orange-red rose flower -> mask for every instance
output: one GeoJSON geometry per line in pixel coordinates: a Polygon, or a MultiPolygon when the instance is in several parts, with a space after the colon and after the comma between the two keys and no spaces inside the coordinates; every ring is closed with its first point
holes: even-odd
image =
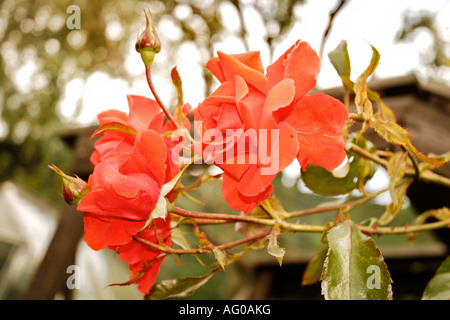
{"type": "Polygon", "coordinates": [[[118,252],[121,259],[129,264],[132,273],[129,279],[135,279],[141,292],[148,293],[164,259],[158,250],[133,240],[135,235],[152,242],[158,242],[162,238],[167,246],[171,246],[170,231],[170,216],[164,220],[160,218],[152,220],[151,225],[145,228],[160,196],[162,186],[173,178],[179,171],[178,165],[173,162],[171,151],[175,143],[162,135],[167,131],[172,131],[173,127],[168,123],[164,124],[164,115],[156,102],[142,96],[128,96],[129,114],[115,110],[106,111],[98,115],[101,136],[95,144],[95,150],[90,159],[95,166],[88,180],[90,190],[81,200],[77,209],[84,213],[85,242],[94,250],[109,248],[118,252]],[[154,228],[159,232],[157,238],[154,228]]]}
{"type": "Polygon", "coordinates": [[[196,122],[196,130],[201,140],[194,145],[194,150],[200,151],[205,160],[223,169],[222,196],[233,209],[248,213],[269,196],[273,189],[272,182],[278,172],[286,168],[297,157],[303,170],[309,164],[318,165],[332,172],[345,158],[344,142],[341,133],[347,114],[345,106],[339,101],[325,94],[306,95],[315,85],[320,62],[316,52],[305,42],[297,42],[264,71],[258,52],[229,55],[218,51],[218,57],[211,59],[206,66],[221,83],[217,90],[203,101],[193,112],[196,122]]]}
{"type": "Polygon", "coordinates": [[[84,238],[87,244],[94,250],[99,250],[112,245],[121,245],[129,242],[132,238],[145,224],[156,205],[159,197],[161,188],[166,180],[166,164],[167,148],[161,136],[152,130],[147,130],[137,134],[132,153],[126,153],[116,152],[106,157],[96,165],[88,181],[91,190],[81,200],[77,210],[84,212],[85,233],[84,238]]]}

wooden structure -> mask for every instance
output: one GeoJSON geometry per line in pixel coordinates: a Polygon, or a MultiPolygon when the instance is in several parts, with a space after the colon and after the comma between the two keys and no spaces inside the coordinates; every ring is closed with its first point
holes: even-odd
{"type": "MultiPolygon", "coordinates": [[[[420,84],[413,75],[399,78],[370,82],[369,87],[379,93],[386,104],[393,109],[399,123],[411,133],[413,144],[424,154],[431,153],[440,154],[450,150],[450,88],[434,84],[424,85],[420,84]]],[[[43,260],[24,298],[29,299],[53,299],[58,292],[64,292],[66,298],[70,298],[70,290],[66,289],[66,280],[68,276],[66,269],[68,265],[74,264],[75,251],[83,233],[83,227],[82,214],[76,212],[74,207],[67,206],[61,216],[58,228],[43,260]]],[[[61,138],[74,148],[76,157],[74,172],[85,180],[92,170],[92,166],[89,161],[89,157],[93,149],[93,142],[88,139],[96,127],[89,127],[66,131],[61,134],[61,138]]],[[[450,190],[439,186],[417,182],[410,188],[410,197],[413,204],[421,211],[434,207],[450,206],[450,190]]],[[[262,265],[254,266],[255,272],[261,274],[261,280],[244,295],[239,298],[255,298],[260,299],[277,297],[277,292],[280,288],[271,287],[277,277],[290,277],[289,264],[284,263],[282,273],[279,268],[272,265],[262,265]]],[[[440,250],[435,251],[419,252],[423,259],[440,259],[442,255],[448,254],[450,230],[443,230],[440,237],[447,246],[447,252],[440,250]]],[[[377,137],[375,133],[368,132],[368,138],[377,144],[378,149],[387,147],[386,143],[377,137]]],[[[331,95],[341,99],[343,92],[342,87],[325,91],[331,95]]],[[[435,171],[450,178],[450,165],[445,165],[435,171]]],[[[295,275],[301,275],[301,269],[308,261],[296,261],[295,275]]],[[[313,291],[305,294],[317,295],[317,288],[305,288],[313,291]]],[[[296,289],[299,285],[299,281],[295,281],[296,289]]],[[[286,284],[293,281],[278,282],[286,284]]],[[[285,293],[289,288],[284,288],[285,293]]],[[[300,298],[301,294],[294,297],[300,298]]]]}
{"type": "MultiPolygon", "coordinates": [[[[49,300],[54,299],[57,294],[62,294],[66,300],[71,298],[71,290],[67,290],[66,281],[70,275],[67,272],[67,266],[75,264],[75,255],[78,244],[83,234],[83,214],[77,211],[75,206],[65,205],[60,217],[59,223],[52,240],[42,261],[28,289],[23,298],[29,300],[49,300]]],[[[89,158],[93,150],[93,139],[91,142],[90,137],[97,127],[82,128],[62,131],[59,135],[63,141],[73,148],[75,156],[75,161],[73,170],[73,174],[77,174],[81,178],[86,181],[94,166],[90,163],[89,158]]]]}

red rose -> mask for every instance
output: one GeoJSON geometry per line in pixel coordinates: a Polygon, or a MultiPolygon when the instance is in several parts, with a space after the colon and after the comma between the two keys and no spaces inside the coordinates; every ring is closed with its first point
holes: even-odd
{"type": "Polygon", "coordinates": [[[344,142],[341,136],[341,131],[347,116],[346,108],[341,102],[327,95],[321,94],[305,96],[316,84],[315,77],[319,70],[320,64],[317,54],[306,42],[298,41],[268,68],[265,75],[258,52],[230,55],[218,51],[218,57],[210,60],[206,66],[221,83],[218,89],[201,103],[193,112],[196,122],[196,131],[200,136],[200,141],[194,145],[194,150],[199,151],[207,162],[215,164],[224,171],[222,189],[222,194],[227,203],[234,209],[248,213],[269,196],[273,189],[271,184],[277,173],[284,169],[297,157],[303,169],[309,164],[319,165],[330,171],[337,167],[345,158],[344,142]]]}
{"type": "Polygon", "coordinates": [[[147,130],[137,134],[133,147],[132,153],[118,152],[112,153],[95,166],[93,174],[89,178],[88,183],[91,189],[81,200],[77,210],[84,212],[85,234],[84,238],[87,244],[94,250],[99,250],[112,245],[121,245],[127,243],[145,224],[156,205],[162,187],[166,180],[166,166],[167,148],[161,136],[153,130],[147,130]]]}
{"type": "MultiPolygon", "coordinates": [[[[155,208],[161,193],[161,188],[179,172],[179,166],[172,161],[171,151],[177,142],[167,137],[163,137],[163,133],[174,130],[170,123],[164,124],[164,115],[156,102],[148,98],[137,96],[128,96],[129,114],[114,109],[99,114],[100,131],[103,135],[95,144],[95,151],[90,158],[95,168],[88,181],[90,190],[81,200],[77,209],[84,212],[85,241],[93,250],[99,250],[107,247],[118,252],[120,258],[128,264],[132,273],[130,277],[138,285],[138,289],[145,294],[149,292],[164,258],[159,250],[133,240],[134,235],[146,240],[157,243],[162,239],[167,246],[171,246],[170,227],[170,217],[155,219],[145,228],[152,212],[155,208]],[[158,235],[154,234],[156,228],[158,235]]],[[[189,111],[189,106],[185,105],[185,111],[189,111]]]]}

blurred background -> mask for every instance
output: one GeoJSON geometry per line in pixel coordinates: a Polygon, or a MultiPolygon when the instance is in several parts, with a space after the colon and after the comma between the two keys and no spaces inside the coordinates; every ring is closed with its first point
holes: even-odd
{"type": "MultiPolygon", "coordinates": [[[[371,54],[370,42],[381,54],[381,62],[373,77],[376,86],[406,117],[413,105],[422,122],[402,121],[408,130],[417,130],[415,137],[421,151],[440,153],[450,150],[448,139],[450,94],[450,0],[368,0],[364,1],[344,0],[260,0],[86,1],[0,0],[0,298],[142,299],[135,287],[105,287],[110,284],[128,281],[129,270],[112,252],[93,252],[80,239],[82,233],[81,214],[67,208],[59,195],[59,179],[45,165],[54,163],[63,170],[87,178],[91,169],[88,159],[92,146],[89,137],[95,127],[98,112],[112,108],[127,111],[126,94],[139,94],[152,97],[146,83],[142,62],[133,45],[145,25],[144,8],[150,7],[163,46],[153,65],[155,87],[164,102],[171,106],[177,97],[170,80],[170,70],[176,65],[182,79],[185,98],[195,108],[218,84],[203,66],[218,50],[231,53],[258,50],[266,67],[298,39],[309,42],[322,58],[322,67],[315,90],[325,91],[339,98],[341,83],[326,55],[343,40],[347,40],[351,60],[353,81],[367,67],[371,54]],[[68,264],[79,264],[83,275],[81,289],[64,290],[68,264]],[[72,23],[79,18],[79,26],[74,29],[72,23]]],[[[214,277],[211,284],[199,291],[193,298],[320,298],[320,287],[300,288],[302,268],[320,247],[319,235],[297,235],[280,237],[288,253],[283,266],[283,279],[275,260],[266,254],[254,254],[243,262],[214,277]]],[[[288,210],[312,207],[324,202],[338,201],[339,197],[321,197],[312,193],[301,183],[299,165],[295,163],[275,179],[276,189],[288,210]]],[[[429,279],[448,249],[445,238],[426,232],[418,238],[420,256],[409,264],[411,277],[429,279]]],[[[229,212],[229,208],[217,197],[221,186],[216,182],[209,182],[197,191],[197,197],[209,203],[202,208],[183,198],[179,204],[206,211],[229,212]]],[[[182,257],[183,269],[168,257],[159,278],[204,274],[207,270],[191,257],[182,257]]],[[[397,223],[407,222],[432,203],[442,204],[430,197],[441,192],[448,197],[448,190],[437,191],[427,186],[431,193],[421,208],[410,196],[397,223]]],[[[383,252],[402,252],[405,259],[410,258],[406,236],[377,238],[383,252]]],[[[387,194],[353,212],[355,221],[381,213],[390,199],[387,194]]],[[[387,182],[387,173],[379,169],[367,187],[368,191],[380,190],[387,182]]],[[[399,290],[398,298],[417,298],[424,286],[419,280],[414,288],[399,290]]],[[[232,227],[226,232],[219,234],[210,229],[211,238],[219,243],[228,241],[235,233],[232,227]]],[[[309,218],[304,222],[319,223],[334,218],[332,213],[309,218]]],[[[405,268],[394,261],[389,265],[395,283],[401,283],[401,273],[395,278],[395,270],[405,268]]],[[[425,193],[418,186],[417,199],[425,193]]],[[[192,178],[201,173],[191,172],[192,178]]]]}

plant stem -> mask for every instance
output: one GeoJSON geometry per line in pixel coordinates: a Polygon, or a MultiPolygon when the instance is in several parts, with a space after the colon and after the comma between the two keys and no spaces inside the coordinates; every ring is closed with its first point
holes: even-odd
{"type": "Polygon", "coordinates": [[[386,169],[388,166],[388,161],[387,161],[368,151],[364,149],[353,143],[350,143],[350,145],[349,150],[353,151],[366,158],[373,161],[378,164],[379,164],[385,167],[386,169]]]}
{"type": "MultiPolygon", "coordinates": [[[[157,244],[153,242],[147,240],[135,235],[133,238],[134,240],[168,254],[200,254],[211,253],[213,249],[207,248],[185,249],[181,249],[173,248],[162,245],[157,244]]],[[[254,241],[263,238],[269,234],[270,230],[264,232],[234,241],[217,246],[214,248],[224,249],[228,249],[245,243],[254,241]]]]}
{"type": "Polygon", "coordinates": [[[353,201],[335,205],[320,207],[313,208],[293,211],[286,214],[285,217],[289,219],[290,218],[318,213],[332,211],[340,209],[344,207],[349,209],[362,204],[373,199],[379,195],[389,190],[389,187],[381,190],[374,193],[369,194],[366,196],[359,199],[353,201]]]}
{"type": "Polygon", "coordinates": [[[145,65],[146,76],[148,85],[149,85],[150,89],[153,94],[156,101],[170,122],[174,125],[176,129],[182,129],[175,119],[174,119],[172,115],[165,106],[159,97],[154,86],[151,75],[151,67],[147,65],[145,65]]]}
{"type": "Polygon", "coordinates": [[[176,207],[172,207],[170,211],[171,213],[179,215],[184,217],[205,219],[216,220],[226,220],[232,222],[238,221],[252,223],[267,225],[272,226],[275,224],[275,221],[271,219],[265,219],[257,218],[249,216],[245,216],[229,214],[217,213],[206,213],[187,210],[176,207]]]}
{"type": "MultiPolygon", "coordinates": [[[[440,175],[430,170],[427,170],[420,172],[420,179],[424,181],[429,182],[436,183],[445,186],[450,187],[450,179],[446,177],[440,175]]],[[[349,149],[368,159],[373,161],[381,165],[386,168],[388,168],[388,161],[379,157],[375,154],[371,153],[356,145],[351,143],[349,149]]],[[[417,177],[417,173],[416,169],[407,169],[405,175],[410,176],[417,177]]]]}
{"type": "Polygon", "coordinates": [[[358,226],[361,231],[371,235],[375,234],[379,235],[396,234],[402,234],[416,232],[433,230],[439,228],[450,227],[450,219],[441,221],[433,222],[420,225],[402,226],[392,227],[370,227],[358,226]]]}

